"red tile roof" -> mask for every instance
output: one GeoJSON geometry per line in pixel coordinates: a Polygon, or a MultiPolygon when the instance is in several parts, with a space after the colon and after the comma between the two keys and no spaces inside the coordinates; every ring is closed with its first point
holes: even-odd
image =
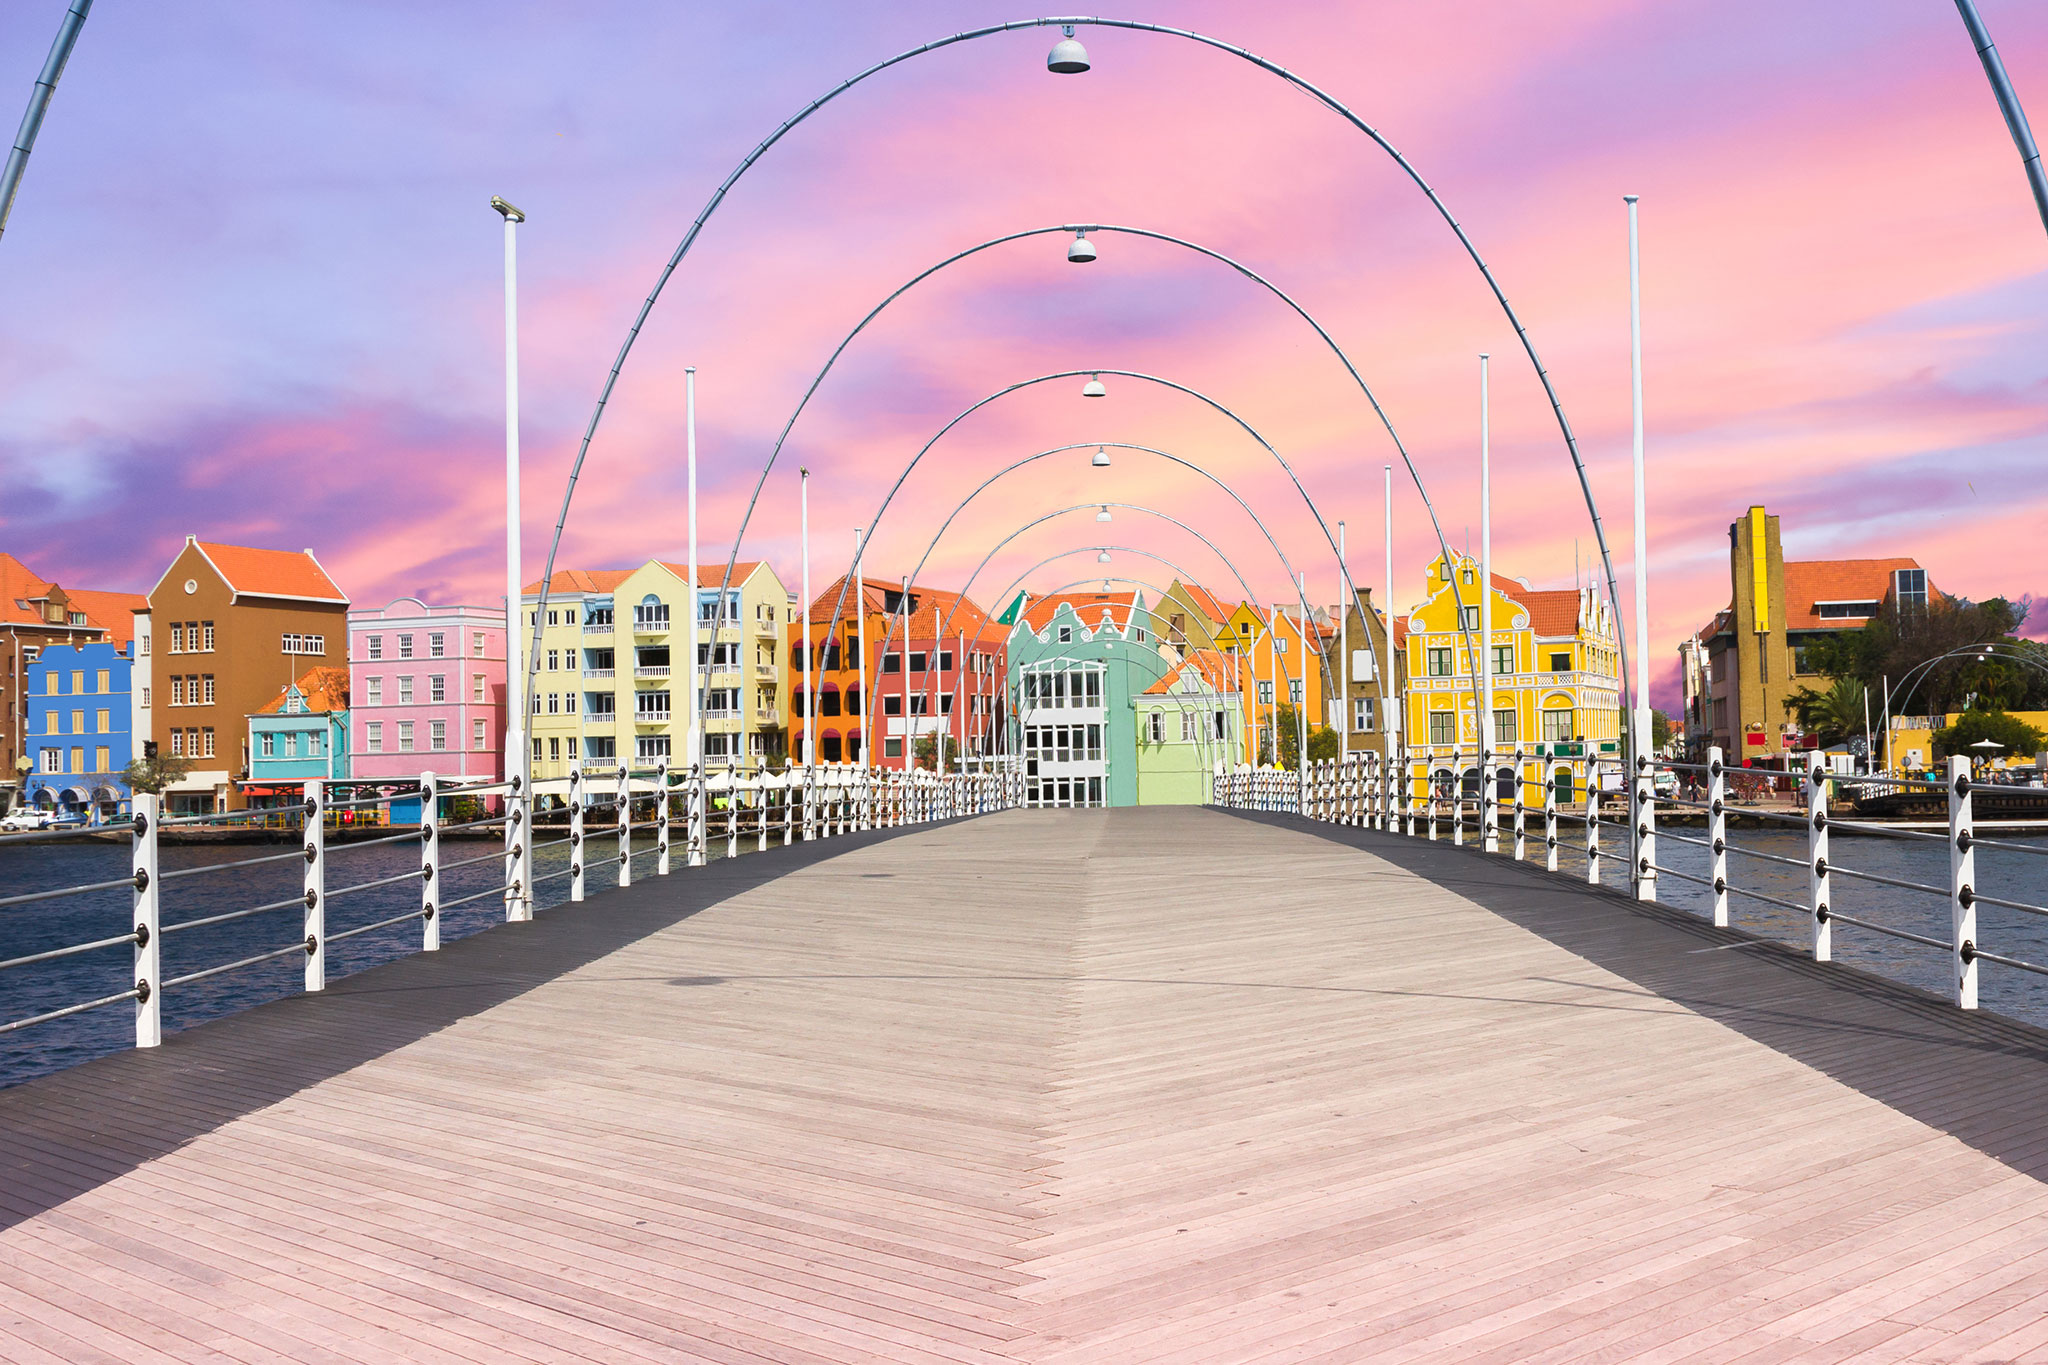
{"type": "Polygon", "coordinates": [[[1230,693],[1236,688],[1230,659],[1221,651],[1204,648],[1190,650],[1186,657],[1144,691],[1148,694],[1167,694],[1173,690],[1173,685],[1188,668],[1195,668],[1212,689],[1222,693],[1230,693]]]}
{"type": "MultiPolygon", "coordinates": [[[[921,622],[928,632],[934,607],[948,635],[966,634],[978,641],[985,638],[991,618],[974,600],[952,591],[913,583],[910,588],[912,616],[911,633],[915,638],[921,622]]],[[[876,576],[862,578],[864,615],[884,614],[889,595],[899,591],[902,579],[876,576]]],[[[810,605],[808,619],[815,624],[828,624],[848,578],[843,574],[818,594],[810,605]]],[[[851,619],[858,610],[851,590],[847,588],[845,605],[840,608],[841,620],[851,619]]],[[[993,638],[1005,638],[1008,628],[998,628],[993,638]]]]}
{"type": "Polygon", "coordinates": [[[311,550],[293,552],[193,541],[236,595],[291,598],[345,603],[349,600],[319,564],[311,550]]]}
{"type": "Polygon", "coordinates": [[[1533,633],[1540,637],[1569,637],[1578,634],[1581,594],[1577,589],[1539,591],[1518,587],[1505,589],[1512,598],[1528,609],[1533,633]]]}
{"type": "Polygon", "coordinates": [[[1112,623],[1119,631],[1127,627],[1138,596],[1136,590],[1116,592],[1065,592],[1052,594],[1031,604],[1024,613],[1025,623],[1034,631],[1042,629],[1049,624],[1062,603],[1071,606],[1085,627],[1093,629],[1099,625],[1104,611],[1108,611],[1112,623]]]}
{"type": "MultiPolygon", "coordinates": [[[[549,596],[604,592],[611,591],[630,574],[633,570],[599,570],[557,569],[548,581],[549,596]]],[[[538,595],[542,589],[540,581],[536,580],[525,585],[522,590],[522,595],[538,595]]]]}
{"type": "Polygon", "coordinates": [[[142,594],[93,590],[66,590],[74,609],[83,611],[90,623],[103,629],[107,638],[119,649],[125,649],[134,638],[134,612],[148,609],[148,599],[142,594]]]}
{"type": "MultiPolygon", "coordinates": [[[[1836,630],[1860,623],[1865,618],[1823,618],[1814,610],[1820,602],[1875,602],[1881,605],[1891,596],[1894,572],[1922,567],[1912,558],[1896,558],[1784,562],[1785,628],[1793,630],[1836,630]]],[[[1734,628],[1733,604],[1718,611],[1698,636],[1705,641],[1734,628]]]]}
{"type": "MultiPolygon", "coordinates": [[[[699,562],[697,587],[716,589],[725,577],[725,564],[722,559],[714,563],[699,562]]],[[[736,561],[732,567],[730,583],[735,586],[740,585],[761,566],[762,561],[736,561]]],[[[686,582],[688,578],[687,565],[662,561],[656,561],[686,582]]]]}
{"type": "Polygon", "coordinates": [[[47,594],[51,585],[30,570],[11,554],[0,552],[0,622],[43,623],[44,619],[34,600],[47,594]]]}
{"type": "MultiPolygon", "coordinates": [[[[304,697],[308,714],[348,710],[348,669],[328,665],[312,669],[297,681],[296,686],[304,697]]],[[[281,688],[279,695],[259,709],[258,714],[281,714],[288,693],[281,688]]]]}
{"type": "Polygon", "coordinates": [[[1187,601],[1201,611],[1214,623],[1221,624],[1229,619],[1232,610],[1206,588],[1190,582],[1181,581],[1178,585],[1187,601]]]}
{"type": "MultiPolygon", "coordinates": [[[[70,610],[85,614],[88,624],[99,629],[118,648],[126,648],[134,636],[133,612],[147,608],[147,599],[139,594],[80,589],[60,589],[69,600],[70,610]]],[[[57,585],[41,578],[12,556],[0,551],[0,623],[47,624],[36,599],[46,597],[57,585]]]]}

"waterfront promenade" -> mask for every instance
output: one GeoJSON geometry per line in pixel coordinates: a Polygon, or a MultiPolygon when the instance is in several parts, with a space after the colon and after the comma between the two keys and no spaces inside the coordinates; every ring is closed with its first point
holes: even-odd
{"type": "Polygon", "coordinates": [[[769,851],[608,893],[166,1039],[0,1092],[0,1359],[45,1362],[174,1360],[677,1361],[1989,1361],[2048,1355],[2048,1036],[1470,850],[1273,817],[1151,807],[1116,811],[1023,811],[769,851]]]}

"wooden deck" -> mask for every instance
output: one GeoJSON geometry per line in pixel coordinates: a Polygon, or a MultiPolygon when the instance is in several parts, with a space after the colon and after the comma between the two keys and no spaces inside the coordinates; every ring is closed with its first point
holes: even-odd
{"type": "Polygon", "coordinates": [[[751,856],[481,935],[404,962],[0,1094],[0,1358],[9,1361],[1149,1361],[2008,1361],[2048,1356],[2048,1038],[1781,952],[1464,851],[1207,811],[1026,812],[751,856]]]}

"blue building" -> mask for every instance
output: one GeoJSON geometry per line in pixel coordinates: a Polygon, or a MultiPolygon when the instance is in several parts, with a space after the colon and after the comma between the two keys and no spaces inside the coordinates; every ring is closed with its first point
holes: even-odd
{"type": "Polygon", "coordinates": [[[271,804],[265,798],[293,801],[302,799],[306,779],[338,780],[350,776],[349,757],[347,671],[321,667],[286,687],[277,698],[249,717],[249,775],[243,789],[253,805],[271,804]]]}
{"type": "Polygon", "coordinates": [[[74,645],[46,645],[24,671],[25,747],[33,756],[33,768],[26,778],[25,799],[39,808],[100,822],[128,813],[131,793],[120,776],[133,758],[131,693],[132,655],[109,641],[74,645]]]}

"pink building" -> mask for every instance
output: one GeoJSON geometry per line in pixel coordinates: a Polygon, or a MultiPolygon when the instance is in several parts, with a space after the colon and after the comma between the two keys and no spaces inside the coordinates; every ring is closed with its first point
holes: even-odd
{"type": "Polygon", "coordinates": [[[414,777],[428,769],[440,775],[484,781],[500,779],[505,725],[506,613],[472,606],[431,607],[415,598],[400,598],[381,608],[357,608],[348,612],[348,655],[350,674],[350,776],[357,779],[414,777]]]}

